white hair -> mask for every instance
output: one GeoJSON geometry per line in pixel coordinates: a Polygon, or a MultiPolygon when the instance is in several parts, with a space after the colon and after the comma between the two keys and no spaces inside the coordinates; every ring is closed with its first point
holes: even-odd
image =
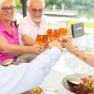
{"type": "Polygon", "coordinates": [[[7,0],[0,0],[0,6],[2,6],[2,4],[7,0]]]}
{"type": "MultiPolygon", "coordinates": [[[[30,7],[30,3],[31,4],[33,0],[27,0],[27,7],[30,7]]],[[[45,1],[44,0],[40,0],[42,3],[43,7],[45,7],[45,1]]],[[[34,1],[35,1],[36,0],[34,0],[34,1]]],[[[37,2],[36,1],[36,3],[37,3],[37,2]]]]}
{"type": "MultiPolygon", "coordinates": [[[[0,0],[0,7],[7,1],[9,0],[0,0]]],[[[10,0],[13,1],[13,6],[16,6],[15,0],[10,0]]]]}

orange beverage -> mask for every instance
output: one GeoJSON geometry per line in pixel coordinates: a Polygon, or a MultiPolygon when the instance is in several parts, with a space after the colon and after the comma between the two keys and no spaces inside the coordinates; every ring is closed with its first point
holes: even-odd
{"type": "Polygon", "coordinates": [[[47,33],[48,35],[48,39],[51,41],[56,40],[58,37],[58,30],[56,29],[48,29],[47,33]]]}
{"type": "Polygon", "coordinates": [[[42,35],[38,34],[36,40],[37,41],[39,45],[45,46],[48,42],[48,36],[45,34],[46,35],[42,35]]]}
{"type": "Polygon", "coordinates": [[[61,41],[67,34],[67,29],[65,28],[59,28],[58,34],[60,35],[58,37],[61,41]]]}

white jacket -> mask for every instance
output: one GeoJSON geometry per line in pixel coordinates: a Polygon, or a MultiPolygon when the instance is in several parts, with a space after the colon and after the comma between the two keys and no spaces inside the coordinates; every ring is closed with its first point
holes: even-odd
{"type": "Polygon", "coordinates": [[[0,94],[19,94],[25,91],[33,88],[37,86],[38,85],[40,85],[42,81],[43,81],[45,77],[51,70],[53,66],[59,58],[61,54],[60,50],[58,48],[54,47],[52,48],[47,50],[41,54],[32,61],[29,63],[22,63],[18,65],[11,65],[6,67],[4,66],[0,66],[0,94]]]}

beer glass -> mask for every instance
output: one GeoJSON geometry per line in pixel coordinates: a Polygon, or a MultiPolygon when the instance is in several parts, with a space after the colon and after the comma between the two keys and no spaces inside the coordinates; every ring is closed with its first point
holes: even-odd
{"type": "Polygon", "coordinates": [[[63,40],[67,35],[67,29],[65,28],[59,28],[58,33],[58,39],[59,41],[63,41],[63,40]]]}
{"type": "Polygon", "coordinates": [[[58,29],[48,29],[47,33],[48,37],[48,40],[51,41],[56,40],[58,37],[58,29]]]}
{"type": "Polygon", "coordinates": [[[43,46],[47,45],[48,41],[48,37],[47,34],[42,35],[44,34],[37,34],[36,40],[39,45],[43,46]]]}

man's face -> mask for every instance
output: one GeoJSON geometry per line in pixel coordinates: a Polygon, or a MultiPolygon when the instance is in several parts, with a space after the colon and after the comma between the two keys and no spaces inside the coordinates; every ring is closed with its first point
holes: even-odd
{"type": "Polygon", "coordinates": [[[33,22],[38,23],[40,23],[43,13],[43,6],[41,2],[34,2],[30,5],[29,10],[29,12],[31,17],[33,21],[33,22]]]}
{"type": "Polygon", "coordinates": [[[15,8],[12,1],[10,0],[6,0],[6,2],[0,6],[0,13],[1,17],[5,20],[10,20],[11,21],[13,19],[15,8]]]}

